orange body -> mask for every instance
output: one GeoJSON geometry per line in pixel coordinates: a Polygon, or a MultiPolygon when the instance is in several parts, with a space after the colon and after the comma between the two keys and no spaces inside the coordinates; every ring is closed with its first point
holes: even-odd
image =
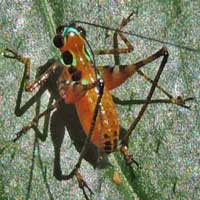
{"type": "MultiPolygon", "coordinates": [[[[105,84],[100,106],[92,135],[91,142],[97,146],[102,152],[106,152],[108,153],[113,151],[116,149],[119,136],[119,127],[118,118],[113,100],[109,91],[105,84]]],[[[64,99],[66,103],[74,103],[81,123],[85,133],[88,134],[90,130],[94,113],[94,112],[98,97],[98,91],[97,86],[87,91],[83,91],[77,87],[75,87],[66,85],[60,90],[60,94],[64,99]]],[[[60,50],[63,53],[68,51],[73,57],[74,68],[81,73],[80,83],[89,84],[96,82],[96,76],[94,68],[92,63],[90,59],[86,56],[85,47],[85,41],[82,36],[72,32],[70,32],[65,39],[64,44],[60,50]]],[[[67,80],[70,81],[72,80],[72,76],[69,71],[72,67],[66,66],[63,71],[59,79],[60,82],[63,82],[67,80]]]]}

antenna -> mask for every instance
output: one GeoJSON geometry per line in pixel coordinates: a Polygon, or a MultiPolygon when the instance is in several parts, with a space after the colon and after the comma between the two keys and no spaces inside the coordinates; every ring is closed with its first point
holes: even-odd
{"type": "Polygon", "coordinates": [[[147,40],[155,41],[156,42],[165,44],[179,48],[184,49],[188,51],[191,51],[196,53],[200,53],[200,49],[196,49],[192,48],[182,45],[177,44],[170,42],[164,41],[154,38],[146,36],[131,32],[123,31],[110,27],[109,27],[102,25],[97,24],[84,21],[78,21],[80,20],[76,21],[75,22],[75,23],[79,23],[88,25],[93,26],[107,30],[120,32],[125,34],[130,35],[141,38],[147,40]]]}

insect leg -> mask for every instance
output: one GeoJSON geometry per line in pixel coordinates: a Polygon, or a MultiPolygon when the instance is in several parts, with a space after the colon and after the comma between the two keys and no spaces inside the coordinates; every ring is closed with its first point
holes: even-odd
{"type": "Polygon", "coordinates": [[[89,191],[91,196],[93,193],[92,191],[84,180],[79,171],[80,170],[77,170],[75,176],[76,174],[77,181],[78,179],[79,187],[81,188],[86,199],[87,200],[89,200],[88,196],[85,190],[86,187],[89,191]]]}
{"type": "MultiPolygon", "coordinates": [[[[149,101],[149,104],[156,104],[160,103],[169,104],[175,104],[182,107],[189,109],[190,109],[190,107],[185,105],[185,102],[188,101],[195,99],[193,97],[184,99],[184,101],[180,96],[180,102],[178,102],[179,101],[179,97],[177,97],[177,102],[175,103],[172,99],[153,99],[149,101]]],[[[126,100],[122,100],[117,97],[113,95],[112,96],[113,100],[115,104],[127,106],[128,105],[138,105],[146,103],[147,100],[145,99],[134,99],[126,100]]]]}
{"type": "MultiPolygon", "coordinates": [[[[192,97],[186,98],[184,99],[183,97],[179,96],[175,97],[173,96],[162,87],[158,84],[155,86],[169,98],[170,99],[166,100],[162,101],[160,99],[160,102],[164,102],[166,101],[168,104],[168,102],[174,104],[175,104],[182,107],[189,109],[190,107],[185,105],[186,102],[195,99],[192,97]]],[[[153,84],[153,80],[150,78],[144,73],[140,70],[139,70],[136,72],[144,78],[144,79],[152,84],[153,84]]]]}
{"type": "Polygon", "coordinates": [[[87,146],[89,143],[92,136],[93,131],[95,126],[96,119],[98,114],[99,107],[103,93],[104,85],[104,83],[102,79],[99,79],[98,84],[99,94],[95,108],[93,118],[90,129],[89,133],[86,139],[82,148],[78,162],[76,164],[74,170],[73,169],[71,173],[75,173],[76,176],[79,183],[79,187],[83,190],[84,195],[86,199],[90,199],[87,196],[86,191],[85,193],[84,187],[86,187],[89,191],[91,195],[92,193],[92,192],[90,188],[89,188],[87,184],[83,179],[79,172],[79,169],[81,165],[82,160],[86,151],[87,146]]]}
{"type": "MultiPolygon", "coordinates": [[[[22,96],[24,90],[24,86],[26,77],[26,70],[25,68],[23,75],[20,85],[20,86],[17,97],[15,109],[15,114],[16,116],[20,116],[24,114],[26,111],[27,110],[39,99],[44,92],[45,90],[45,88],[40,88],[35,95],[30,98],[23,106],[21,106],[22,96]]],[[[15,52],[9,49],[6,49],[4,53],[4,57],[8,58],[17,59],[18,54],[15,52]],[[12,53],[11,55],[7,53],[12,53]]]]}
{"type": "MultiPolygon", "coordinates": [[[[134,73],[139,71],[140,74],[143,74],[143,77],[151,83],[153,83],[153,81],[142,72],[139,69],[145,65],[152,62],[161,56],[162,56],[162,52],[164,48],[161,48],[161,49],[152,55],[143,60],[138,62],[134,64],[123,65],[119,65],[114,67],[106,66],[99,66],[101,72],[102,70],[102,74],[106,87],[110,90],[111,90],[119,86],[126,81],[129,77],[133,75],[134,73]]],[[[166,94],[168,97],[170,101],[170,103],[187,108],[190,108],[184,104],[186,103],[186,102],[193,99],[194,98],[189,98],[183,99],[182,97],[178,96],[179,97],[174,97],[171,95],[159,85],[157,84],[156,83],[156,87],[166,94]]],[[[165,100],[157,100],[161,102],[165,102],[165,100]]]]}
{"type": "Polygon", "coordinates": [[[142,67],[147,64],[152,62],[162,56],[164,48],[159,49],[157,52],[143,60],[133,64],[122,65],[116,66],[112,68],[109,66],[103,66],[99,68],[103,68],[103,77],[105,84],[109,90],[111,90],[119,86],[124,82],[131,76],[136,72],[142,67]]]}
{"type": "MultiPolygon", "coordinates": [[[[32,96],[22,107],[21,105],[22,97],[24,89],[24,85],[26,85],[27,79],[27,77],[30,77],[30,63],[30,59],[26,58],[23,58],[23,56],[21,56],[16,52],[15,51],[10,49],[6,49],[4,53],[4,57],[12,59],[15,59],[24,64],[25,64],[23,76],[21,81],[20,86],[18,93],[16,102],[15,111],[16,116],[20,116],[24,114],[41,96],[45,91],[48,88],[44,87],[41,87],[34,96],[32,96]],[[29,65],[27,64],[28,62],[29,64],[29,65]],[[29,68],[29,70],[26,69],[29,68]],[[27,61],[28,59],[29,61],[27,61]]],[[[42,66],[40,66],[38,71],[42,69],[48,70],[55,62],[55,60],[51,59],[52,60],[48,60],[47,63],[42,66]]],[[[42,74],[40,71],[36,76],[36,79],[38,79],[42,74]]]]}
{"type": "Polygon", "coordinates": [[[100,80],[104,81],[101,79],[97,79],[97,80],[91,83],[86,83],[79,81],[67,80],[63,80],[57,81],[57,86],[58,84],[59,91],[61,98],[63,98],[65,102],[66,103],[68,104],[77,102],[81,97],[85,95],[87,91],[97,86],[100,80]]]}
{"type": "Polygon", "coordinates": [[[8,58],[15,59],[24,64],[25,68],[24,75],[25,89],[27,92],[31,92],[35,89],[44,84],[48,79],[55,71],[59,64],[57,63],[59,62],[53,62],[51,66],[50,66],[48,70],[32,83],[30,83],[30,71],[31,63],[30,58],[22,57],[24,56],[20,55],[15,51],[10,49],[6,49],[4,53],[4,57],[8,58]]]}
{"type": "MultiPolygon", "coordinates": [[[[48,86],[44,85],[41,87],[39,89],[36,93],[36,94],[31,97],[25,104],[21,106],[22,96],[23,95],[25,82],[27,76],[26,64],[25,66],[23,76],[21,81],[20,86],[18,93],[17,98],[15,109],[15,112],[16,116],[20,116],[24,114],[35,102],[36,104],[36,115],[39,114],[40,103],[40,99],[44,92],[46,91],[47,87],[48,86]]],[[[41,133],[39,129],[35,126],[32,127],[39,138],[43,141],[46,139],[48,130],[48,125],[50,114],[50,113],[45,116],[43,131],[43,133],[41,133]]],[[[50,59],[43,65],[38,68],[36,76],[36,80],[56,63],[54,59],[50,59]]],[[[4,55],[6,58],[10,58],[19,60],[23,60],[21,56],[16,52],[12,50],[8,49],[6,49],[4,55]]],[[[53,100],[53,99],[52,95],[49,100],[48,107],[52,104],[53,100]]]]}
{"type": "MultiPolygon", "coordinates": [[[[162,48],[160,52],[159,58],[161,56],[163,56],[163,58],[161,62],[160,66],[155,77],[152,85],[149,92],[147,97],[147,101],[145,103],[142,107],[136,118],[129,128],[127,133],[122,140],[122,142],[121,151],[127,163],[130,164],[134,161],[131,154],[129,154],[128,149],[128,140],[132,132],[142,117],[149,103],[156,88],[156,86],[159,80],[161,74],[164,68],[166,63],[167,63],[168,56],[168,52],[166,48],[162,48]]],[[[142,60],[141,62],[143,62],[142,60]]]]}
{"type": "MultiPolygon", "coordinates": [[[[117,28],[113,36],[113,49],[107,50],[101,50],[94,52],[98,55],[113,54],[114,56],[115,67],[107,69],[109,67],[107,66],[99,67],[100,71],[102,71],[103,75],[109,80],[109,73],[114,70],[117,71],[121,71],[117,69],[114,68],[119,68],[120,66],[120,59],[119,54],[126,53],[133,51],[133,47],[132,45],[124,35],[124,34],[119,31],[125,26],[132,20],[132,17],[133,13],[132,13],[125,19],[123,19],[118,29],[117,28]],[[123,42],[126,44],[127,48],[119,48],[118,45],[118,41],[117,36],[119,35],[123,42]]],[[[189,106],[186,106],[185,103],[190,100],[193,100],[193,98],[185,98],[185,99],[180,96],[176,97],[174,97],[170,94],[162,87],[158,84],[155,86],[160,90],[165,94],[166,94],[169,99],[170,99],[170,103],[178,105],[183,107],[189,109],[189,106]]],[[[152,80],[144,73],[140,70],[137,70],[137,73],[141,76],[146,80],[151,83],[153,83],[153,80],[152,80]]],[[[116,83],[112,82],[113,86],[110,88],[113,89],[119,86],[117,83],[114,87],[114,84],[116,83]]],[[[105,83],[108,89],[109,87],[106,80],[105,83]]],[[[118,73],[122,73],[121,77],[123,78],[123,71],[122,71],[118,73]]],[[[165,100],[158,100],[161,102],[165,102],[165,100]]],[[[117,79],[120,79],[120,75],[119,76],[118,74],[117,79]]]]}
{"type": "Polygon", "coordinates": [[[119,54],[126,53],[130,53],[134,49],[132,44],[129,41],[120,31],[121,30],[132,20],[132,17],[134,13],[131,13],[127,18],[123,19],[118,29],[117,28],[113,35],[113,49],[109,49],[97,50],[93,52],[97,55],[101,55],[112,54],[114,55],[115,65],[119,65],[120,61],[119,60],[119,54]],[[118,45],[118,34],[120,37],[127,47],[128,48],[119,48],[118,45]]]}
{"type": "MultiPolygon", "coordinates": [[[[48,88],[48,86],[46,84],[39,88],[39,92],[38,90],[35,95],[31,97],[31,99],[26,102],[23,106],[21,106],[22,94],[24,92],[25,78],[25,71],[24,69],[24,74],[20,84],[20,88],[18,92],[16,104],[15,110],[15,114],[18,116],[20,116],[31,106],[36,102],[37,105],[36,106],[38,109],[40,106],[40,101],[41,97],[43,94],[48,88]]],[[[54,59],[49,59],[46,63],[38,68],[37,71],[35,78],[36,80],[43,74],[52,66],[55,61],[54,59]]]]}

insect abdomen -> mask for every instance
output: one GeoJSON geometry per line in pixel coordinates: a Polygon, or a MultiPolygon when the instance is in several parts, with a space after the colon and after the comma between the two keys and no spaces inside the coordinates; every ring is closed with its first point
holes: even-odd
{"type": "MultiPolygon", "coordinates": [[[[116,112],[114,103],[110,94],[108,90],[105,87],[101,102],[98,114],[92,136],[91,141],[94,144],[102,151],[108,153],[115,151],[119,137],[119,127],[117,114],[116,112]]],[[[87,92],[87,94],[83,97],[76,103],[76,107],[78,115],[86,135],[88,135],[90,130],[96,104],[97,100],[97,94],[98,92],[96,88],[87,92]]]]}

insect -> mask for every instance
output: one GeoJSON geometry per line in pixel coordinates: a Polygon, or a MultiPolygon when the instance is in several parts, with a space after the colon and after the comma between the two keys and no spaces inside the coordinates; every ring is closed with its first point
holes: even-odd
{"type": "Polygon", "coordinates": [[[174,97],[157,84],[168,58],[168,53],[166,48],[162,48],[152,55],[141,61],[132,64],[124,65],[120,65],[119,60],[119,54],[131,52],[133,49],[132,45],[127,39],[123,33],[122,29],[131,21],[133,13],[123,20],[114,34],[114,48],[109,50],[101,50],[94,52],[87,40],[85,30],[81,27],[76,26],[76,24],[65,25],[58,27],[56,36],[54,38],[54,44],[61,52],[61,60],[49,60],[45,65],[40,68],[36,80],[30,84],[30,59],[22,56],[10,49],[6,49],[4,56],[8,58],[16,59],[25,65],[25,69],[17,99],[16,107],[15,111],[16,115],[21,115],[43,94],[45,90],[49,90],[51,95],[48,108],[43,112],[39,114],[25,127],[17,133],[16,141],[32,127],[40,139],[45,140],[47,136],[47,130],[50,114],[53,111],[50,122],[50,130],[55,152],[54,165],[54,176],[59,180],[67,180],[76,177],[86,199],[89,199],[86,193],[85,188],[92,192],[84,180],[79,171],[81,164],[83,158],[87,160],[94,166],[107,162],[105,155],[116,151],[120,145],[120,150],[127,164],[130,165],[134,160],[128,149],[129,138],[132,132],[142,117],[148,105],[154,101],[151,98],[156,88],[160,89],[163,93],[167,95],[168,100],[158,100],[158,102],[163,102],[175,104],[186,108],[190,108],[184,104],[193,98],[184,99],[181,97],[174,97]],[[119,145],[120,128],[117,114],[113,100],[110,91],[125,82],[130,76],[136,72],[152,84],[151,88],[138,115],[131,125],[127,132],[121,140],[119,145]],[[66,175],[62,173],[60,162],[60,150],[64,135],[64,126],[68,129],[72,138],[75,142],[77,150],[80,152],[80,157],[71,172],[66,175]],[[161,57],[163,57],[160,66],[154,80],[151,79],[142,72],[140,68],[151,62],[161,57]],[[115,67],[105,66],[96,66],[94,54],[96,55],[113,54],[115,61],[115,67]],[[24,84],[26,91],[31,92],[37,88],[40,90],[24,105],[20,109],[21,100],[24,84]],[[37,127],[37,123],[41,117],[45,117],[44,130],[42,134],[37,127]],[[118,48],[116,37],[117,39],[118,35],[124,42],[128,48],[118,48]]]}

